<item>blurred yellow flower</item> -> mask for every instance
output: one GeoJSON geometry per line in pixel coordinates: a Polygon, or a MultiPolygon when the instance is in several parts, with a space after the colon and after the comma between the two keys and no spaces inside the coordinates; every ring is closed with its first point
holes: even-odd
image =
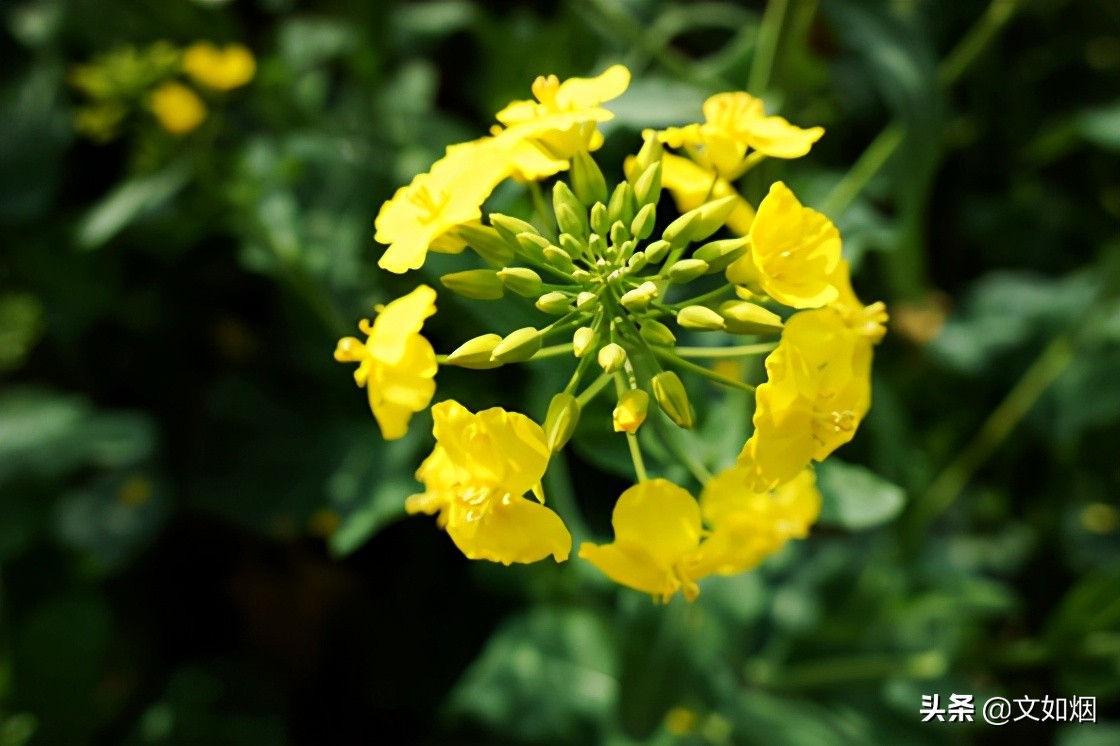
{"type": "Polygon", "coordinates": [[[207,109],[204,103],[192,89],[180,83],[168,82],[159,86],[150,94],[149,107],[163,128],[174,135],[184,135],[196,129],[207,117],[207,109]]]}
{"type": "Polygon", "coordinates": [[[693,160],[729,181],[737,178],[750,167],[753,161],[747,158],[751,150],[765,156],[788,159],[804,156],[825,131],[819,127],[804,129],[794,126],[780,116],[766,116],[762,101],[744,92],[717,93],[702,104],[705,122],[678,128],[669,128],[660,133],[661,140],[671,147],[684,149],[693,160]]]}
{"type": "Polygon", "coordinates": [[[535,562],[552,555],[557,562],[568,559],[572,540],[559,515],[544,506],[523,496],[541,483],[550,455],[543,429],[524,415],[494,408],[474,414],[455,401],[444,401],[432,407],[436,447],[417,472],[417,479],[424,483],[425,491],[407,499],[406,510],[410,513],[438,514],[438,524],[446,530],[458,548],[470,559],[483,559],[507,564],[535,562]]]}
{"type": "Polygon", "coordinates": [[[630,72],[625,66],[615,64],[598,76],[591,78],[571,78],[562,82],[555,75],[541,76],[534,81],[531,90],[536,100],[515,100],[497,113],[496,118],[506,127],[541,120],[548,120],[556,115],[570,115],[572,123],[587,121],[605,121],[613,118],[613,114],[600,106],[604,102],[614,99],[625,91],[630,81],[630,72]]]}
{"type": "Polygon", "coordinates": [[[695,578],[711,574],[732,575],[752,569],[784,546],[788,540],[804,538],[819,515],[820,497],[812,470],[805,469],[790,481],[770,491],[755,492],[747,487],[751,475],[748,467],[740,465],[729,468],[714,477],[705,485],[700,500],[703,517],[712,529],[709,536],[687,562],[687,573],[695,578]]]}
{"type": "Polygon", "coordinates": [[[425,409],[435,392],[436,356],[431,344],[420,333],[424,320],[435,313],[436,293],[431,287],[421,285],[404,297],[394,300],[382,308],[371,324],[363,319],[358,327],[369,337],[364,344],[355,337],[347,337],[340,340],[333,356],[340,362],[358,362],[359,366],[354,375],[357,385],[366,387],[370,406],[384,438],[388,440],[399,439],[405,435],[412,415],[425,409]]]}
{"type": "Polygon", "coordinates": [[[695,580],[686,573],[685,562],[699,547],[702,534],[700,506],[688,491],[664,479],[659,478],[641,482],[624,491],[615,505],[612,517],[615,539],[613,543],[605,545],[583,543],[578,556],[591,562],[615,582],[652,595],[665,603],[680,589],[688,600],[694,600],[700,592],[695,580]]]}
{"type": "Polygon", "coordinates": [[[395,274],[422,267],[428,250],[435,247],[451,251],[462,248],[462,242],[439,243],[444,234],[459,225],[480,219],[482,204],[496,186],[508,173],[508,161],[491,144],[479,141],[450,149],[445,157],[435,163],[430,171],[417,175],[409,185],[400,188],[381,208],[375,222],[375,240],[389,246],[378,262],[379,266],[395,274]]]}
{"type": "Polygon", "coordinates": [[[223,50],[208,42],[198,42],[184,49],[181,64],[183,71],[199,84],[215,90],[226,91],[245,85],[254,77],[256,69],[256,61],[250,50],[241,44],[229,44],[223,50]]]}
{"type": "Polygon", "coordinates": [[[766,360],[768,380],[756,389],[756,409],[753,420],[755,429],[740,455],[740,463],[749,470],[751,488],[757,491],[767,490],[790,481],[814,460],[820,461],[853,437],[861,420],[870,407],[871,343],[846,325],[836,310],[826,308],[798,313],[786,322],[779,345],[766,360]]]}
{"type": "Polygon", "coordinates": [[[727,279],[734,284],[757,284],[774,300],[794,308],[816,308],[835,300],[839,293],[830,280],[841,259],[841,240],[835,225],[822,214],[801,204],[784,183],[776,182],[762,201],[749,232],[751,250],[728,267],[726,273],[727,279]]]}
{"type": "Polygon", "coordinates": [[[631,434],[636,433],[638,429],[645,421],[648,413],[649,395],[646,391],[639,389],[628,389],[620,398],[612,417],[613,428],[615,432],[625,432],[631,434]]]}

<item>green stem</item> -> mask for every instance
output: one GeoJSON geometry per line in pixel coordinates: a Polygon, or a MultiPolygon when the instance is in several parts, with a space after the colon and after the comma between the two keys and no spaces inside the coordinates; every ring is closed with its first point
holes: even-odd
{"type": "Polygon", "coordinates": [[[719,298],[727,293],[734,290],[734,286],[728,284],[724,284],[719,287],[707,293],[688,299],[671,304],[672,308],[680,309],[690,305],[699,305],[719,298]]]}
{"type": "Polygon", "coordinates": [[[653,348],[654,354],[669,363],[690,371],[722,385],[746,391],[753,392],[755,387],[745,382],[736,380],[722,375],[702,366],[679,357],[667,349],[653,348]]]}
{"type": "Polygon", "coordinates": [[[769,352],[777,347],[779,343],[765,343],[724,347],[674,347],[673,352],[679,356],[689,358],[731,358],[758,355],[769,352]]]}
{"type": "Polygon", "coordinates": [[[938,82],[945,87],[953,85],[963,74],[972,63],[983,51],[1013,15],[1020,0],[993,0],[984,13],[964,37],[941,63],[938,70],[938,82]]]}
{"type": "Polygon", "coordinates": [[[586,406],[612,379],[611,374],[603,373],[580,394],[576,398],[577,402],[581,408],[586,406]]]}
{"type": "Polygon", "coordinates": [[[571,343],[565,343],[542,348],[529,359],[534,361],[568,354],[571,354],[573,347],[571,343]]]}
{"type": "MultiPolygon", "coordinates": [[[[626,433],[627,441],[636,476],[638,482],[643,482],[648,480],[648,475],[645,467],[643,458],[637,436],[633,433],[626,433]]],[[[620,402],[628,389],[624,376],[619,372],[614,375],[617,395],[620,402]]]]}
{"type": "Polygon", "coordinates": [[[900,122],[894,121],[887,126],[871,143],[848,172],[833,188],[820,206],[820,211],[835,218],[844,212],[885,164],[901,144],[906,131],[900,122]]]}
{"type": "Polygon", "coordinates": [[[778,48],[789,0],[770,0],[767,4],[759,29],[753,58],[748,79],[748,91],[757,96],[763,96],[768,88],[778,48]]]}
{"type": "Polygon", "coordinates": [[[711,472],[702,464],[686,449],[682,447],[676,431],[670,431],[666,423],[667,421],[663,414],[658,412],[658,416],[649,418],[654,421],[656,429],[665,448],[680,461],[699,483],[704,484],[712,478],[711,472]]]}
{"type": "Polygon", "coordinates": [[[955,501],[976,472],[990,457],[1010,433],[1029,412],[1041,396],[1066,369],[1073,358],[1074,346],[1071,334],[1067,333],[1053,340],[1025,373],[1008,395],[990,415],[970,442],[937,477],[927,490],[916,502],[914,508],[914,523],[919,529],[942,513],[955,501]]]}

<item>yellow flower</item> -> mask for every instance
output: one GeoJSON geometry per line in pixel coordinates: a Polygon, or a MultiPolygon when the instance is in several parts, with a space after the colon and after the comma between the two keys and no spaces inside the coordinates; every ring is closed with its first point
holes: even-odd
{"type": "Polygon", "coordinates": [[[760,491],[773,488],[794,479],[812,460],[820,461],[853,437],[860,421],[870,407],[870,372],[872,355],[870,342],[847,325],[835,310],[827,308],[798,313],[786,322],[779,345],[766,360],[768,380],[756,389],[756,409],[753,420],[755,429],[740,455],[740,463],[749,468],[751,488],[760,491]]]}
{"type": "Polygon", "coordinates": [[[794,126],[780,116],[765,116],[763,101],[743,92],[718,93],[706,100],[703,106],[705,122],[680,128],[669,128],[661,133],[661,140],[671,147],[684,149],[697,163],[729,180],[737,179],[752,163],[747,154],[752,149],[760,155],[788,159],[804,156],[825,131],[819,127],[804,129],[794,126]]]}
{"type": "Polygon", "coordinates": [[[755,216],[755,210],[735,189],[727,180],[684,157],[666,153],[662,157],[662,186],[670,191],[679,211],[683,213],[699,207],[707,202],[729,196],[736,197],[735,206],[726,220],[727,227],[733,232],[739,235],[747,235],[755,216]]]}
{"type": "Polygon", "coordinates": [[[256,62],[250,50],[239,44],[230,44],[221,50],[209,42],[199,42],[190,46],[184,51],[181,64],[183,71],[199,84],[215,90],[227,91],[245,85],[255,76],[256,62]]]}
{"type": "Polygon", "coordinates": [[[416,473],[426,491],[410,497],[405,503],[408,513],[438,514],[437,521],[446,530],[458,548],[470,559],[483,559],[507,564],[536,562],[550,555],[558,562],[568,559],[572,540],[559,515],[542,505],[523,496],[536,487],[544,474],[550,454],[543,429],[523,415],[494,408],[474,414],[455,401],[444,401],[432,407],[437,446],[416,473]]]}
{"type": "Polygon", "coordinates": [[[568,168],[568,162],[578,151],[596,151],[603,142],[602,134],[594,127],[595,123],[612,119],[614,114],[600,105],[620,95],[629,85],[630,73],[623,65],[614,65],[595,78],[572,78],[562,82],[554,75],[538,77],[531,87],[536,100],[517,100],[504,107],[496,116],[502,126],[495,126],[492,131],[494,142],[505,155],[513,173],[524,180],[539,180],[568,168]]]}
{"type": "Polygon", "coordinates": [[[648,411],[649,397],[648,393],[640,389],[629,389],[621,396],[612,416],[614,431],[634,434],[646,419],[648,411]]]}
{"type": "Polygon", "coordinates": [[[375,221],[375,240],[389,246],[377,263],[383,268],[396,274],[422,267],[430,247],[454,252],[463,248],[462,242],[446,242],[446,233],[455,227],[481,218],[481,205],[500,181],[506,177],[509,167],[505,158],[490,143],[476,142],[450,149],[445,157],[435,163],[429,172],[417,175],[409,185],[398,189],[392,198],[384,203],[375,221]]]}
{"type": "Polygon", "coordinates": [[[727,268],[726,275],[729,281],[736,284],[757,284],[774,300],[794,308],[817,308],[837,299],[839,293],[830,280],[841,259],[841,243],[839,233],[834,224],[821,213],[801,205],[794,194],[781,182],[776,182],[761,203],[749,231],[750,251],[727,268]]]}
{"type": "Polygon", "coordinates": [[[828,306],[837,312],[847,326],[872,343],[878,343],[886,333],[886,325],[889,319],[885,304],[881,301],[865,306],[855,294],[851,285],[849,263],[842,258],[829,279],[829,283],[838,290],[838,297],[828,306]]]}
{"type": "Polygon", "coordinates": [[[694,579],[686,573],[685,563],[700,545],[702,533],[700,508],[695,499],[684,489],[666,480],[659,478],[641,482],[623,492],[614,508],[612,518],[616,541],[608,545],[583,544],[578,555],[591,562],[615,582],[652,595],[666,602],[680,589],[688,600],[694,600],[700,591],[694,579]]]}
{"type": "Polygon", "coordinates": [[[369,337],[364,344],[355,337],[340,339],[334,355],[338,362],[358,362],[359,366],[354,375],[358,385],[366,387],[370,406],[384,438],[388,440],[399,439],[405,435],[412,415],[426,409],[435,391],[434,377],[438,367],[432,345],[420,333],[424,320],[435,313],[435,290],[423,284],[407,295],[391,302],[381,309],[372,324],[363,319],[358,328],[369,337]]]}
{"type": "Polygon", "coordinates": [[[195,92],[187,86],[172,81],[161,85],[152,92],[149,103],[150,108],[163,128],[174,135],[184,135],[196,129],[207,117],[207,108],[195,92]]]}
{"type": "Polygon", "coordinates": [[[700,501],[703,517],[712,528],[710,535],[688,561],[687,572],[692,578],[713,574],[730,575],[750,570],[783,547],[789,539],[803,539],[819,515],[820,497],[812,470],[805,469],[790,481],[770,491],[756,492],[748,488],[750,468],[740,465],[721,472],[705,485],[700,501]]]}

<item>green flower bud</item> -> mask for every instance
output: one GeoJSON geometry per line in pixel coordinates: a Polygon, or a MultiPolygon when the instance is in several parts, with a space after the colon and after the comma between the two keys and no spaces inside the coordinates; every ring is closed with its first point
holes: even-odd
{"type": "Polygon", "coordinates": [[[751,302],[741,301],[727,301],[720,305],[718,313],[724,318],[727,331],[736,334],[755,334],[762,335],[779,333],[783,325],[782,319],[776,314],[771,311],[751,302]]]}
{"type": "Polygon", "coordinates": [[[628,182],[621,182],[615,189],[608,204],[608,219],[612,225],[618,221],[622,221],[624,225],[630,224],[633,220],[635,209],[633,201],[633,191],[628,182]]]}
{"type": "Polygon", "coordinates": [[[651,386],[654,397],[663,411],[675,424],[684,429],[690,429],[693,425],[693,411],[684,386],[677,374],[671,371],[665,371],[653,377],[651,381],[651,386]]]}
{"type": "Polygon", "coordinates": [[[531,269],[519,267],[506,267],[496,274],[504,287],[514,293],[523,297],[535,297],[541,293],[542,279],[536,272],[531,269]]]}
{"type": "Polygon", "coordinates": [[[678,312],[676,319],[678,323],[682,328],[705,331],[713,331],[722,330],[726,327],[723,317],[715,311],[704,306],[694,305],[685,308],[678,312]]]}
{"type": "Polygon", "coordinates": [[[560,248],[567,253],[570,258],[575,259],[579,257],[583,254],[583,245],[580,240],[568,233],[562,233],[559,238],[560,248]]]}
{"type": "Polygon", "coordinates": [[[512,261],[515,252],[508,241],[494,228],[475,223],[459,225],[452,231],[484,260],[489,263],[502,267],[512,261]]]}
{"type": "Polygon", "coordinates": [[[693,222],[699,218],[696,209],[685,213],[676,218],[667,226],[662,235],[663,240],[675,246],[685,246],[689,241],[689,234],[693,222]]]}
{"type": "Polygon", "coordinates": [[[641,321],[639,333],[644,340],[652,345],[670,347],[676,344],[676,338],[672,331],[664,324],[654,319],[645,319],[641,321]]]}
{"type": "Polygon", "coordinates": [[[620,303],[629,310],[639,312],[645,310],[649,305],[652,300],[658,296],[658,289],[655,283],[651,281],[647,281],[635,288],[630,290],[622,295],[620,299],[620,303]]]}
{"type": "Polygon", "coordinates": [[[492,359],[492,353],[494,349],[502,340],[501,335],[490,333],[473,338],[464,343],[447,356],[447,364],[470,369],[487,369],[499,367],[502,363],[492,359]]]}
{"type": "Polygon", "coordinates": [[[543,312],[554,315],[565,315],[571,310],[571,299],[567,294],[557,291],[553,291],[540,296],[536,302],[536,307],[543,312]]]}
{"type": "Polygon", "coordinates": [[[599,349],[597,360],[599,364],[604,371],[608,373],[612,373],[618,370],[625,364],[627,357],[625,349],[616,343],[611,342],[599,349]]]}
{"type": "Polygon", "coordinates": [[[576,298],[576,305],[577,309],[582,309],[595,302],[597,297],[595,293],[585,291],[579,293],[576,298]]]}
{"type": "Polygon", "coordinates": [[[650,203],[640,209],[631,224],[631,232],[633,236],[639,239],[645,239],[652,233],[656,219],[656,204],[650,203]]]}
{"type": "Polygon", "coordinates": [[[709,264],[708,274],[721,271],[746,253],[749,238],[745,237],[736,238],[713,241],[702,246],[693,253],[693,258],[703,260],[709,264]]]}
{"type": "Polygon", "coordinates": [[[571,272],[572,279],[581,284],[589,282],[591,279],[591,274],[586,270],[578,267],[571,272]]]}
{"type": "Polygon", "coordinates": [[[677,262],[671,267],[668,274],[671,282],[677,284],[687,283],[700,277],[707,273],[709,269],[709,265],[705,261],[698,259],[685,259],[677,262]]]}
{"type": "Polygon", "coordinates": [[[637,179],[649,169],[653,164],[661,162],[663,155],[663,146],[654,130],[647,130],[642,133],[643,139],[643,145],[634,159],[632,175],[634,176],[632,183],[636,184],[637,179]]]}
{"type": "Polygon", "coordinates": [[[550,246],[543,251],[545,261],[550,265],[564,272],[570,272],[574,269],[574,265],[569,254],[563,250],[554,246],[550,246]]]}
{"type": "Polygon", "coordinates": [[[601,201],[592,206],[590,214],[590,226],[593,231],[601,235],[606,235],[609,233],[610,223],[608,216],[608,211],[606,205],[601,201]]]}
{"type": "Polygon", "coordinates": [[[736,206],[737,196],[728,196],[705,204],[695,210],[699,216],[691,225],[689,235],[689,241],[699,241],[706,238],[725,225],[727,218],[736,206]]]}
{"type": "Polygon", "coordinates": [[[631,235],[627,227],[621,221],[617,221],[612,225],[610,233],[611,243],[616,246],[620,246],[625,242],[630,239],[631,235]]]}
{"type": "Polygon", "coordinates": [[[523,232],[515,236],[520,253],[536,261],[544,261],[544,250],[552,245],[548,239],[534,233],[523,232]]]}
{"type": "Polygon", "coordinates": [[[491,213],[489,217],[492,226],[513,250],[517,251],[521,248],[516,236],[523,233],[539,236],[539,231],[532,224],[514,217],[498,213],[491,213]]]}
{"type": "Polygon", "coordinates": [[[647,255],[643,252],[639,251],[631,255],[628,260],[627,264],[629,271],[633,273],[640,272],[646,265],[648,261],[647,255]]]}
{"type": "Polygon", "coordinates": [[[503,295],[504,289],[496,271],[487,269],[476,269],[447,274],[440,277],[440,281],[443,286],[456,293],[468,298],[480,300],[493,300],[500,299],[503,295]]]}
{"type": "Polygon", "coordinates": [[[608,247],[603,237],[598,233],[592,233],[590,237],[589,236],[588,246],[592,256],[604,256],[608,247]]]}
{"type": "Polygon", "coordinates": [[[560,231],[571,234],[576,237],[585,238],[589,232],[587,209],[583,203],[579,200],[565,182],[557,181],[553,189],[553,206],[560,231]]]}
{"type": "Polygon", "coordinates": [[[580,406],[577,399],[569,393],[562,392],[555,395],[550,402],[543,429],[545,433],[547,446],[554,453],[558,453],[570,439],[578,423],[580,416],[580,406]]]}
{"type": "Polygon", "coordinates": [[[662,165],[659,161],[649,166],[637,179],[633,185],[635,199],[639,205],[655,205],[660,197],[661,187],[661,175],[662,165]]]}
{"type": "Polygon", "coordinates": [[[532,327],[524,327],[508,334],[493,348],[491,356],[492,360],[502,363],[522,362],[531,358],[541,347],[542,342],[540,332],[532,327]]]}
{"type": "Polygon", "coordinates": [[[649,243],[644,251],[650,264],[655,264],[659,263],[664,259],[672,247],[671,243],[666,240],[660,240],[649,243]]]}
{"type": "Polygon", "coordinates": [[[599,167],[587,151],[580,151],[571,159],[570,174],[573,191],[584,204],[589,206],[597,202],[605,202],[607,198],[607,190],[604,177],[599,167]]]}
{"type": "Polygon", "coordinates": [[[597,343],[597,335],[591,327],[580,327],[573,333],[573,353],[576,358],[581,358],[591,351],[597,343]]]}

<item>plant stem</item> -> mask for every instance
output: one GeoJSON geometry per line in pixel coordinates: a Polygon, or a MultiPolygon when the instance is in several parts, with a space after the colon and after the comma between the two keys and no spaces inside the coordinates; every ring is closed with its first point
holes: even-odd
{"type": "Polygon", "coordinates": [[[581,408],[587,405],[611,380],[611,374],[603,373],[580,394],[576,398],[577,402],[581,408]]]}
{"type": "Polygon", "coordinates": [[[938,73],[938,80],[941,85],[948,87],[954,84],[972,63],[982,52],[1014,14],[1019,0],[992,0],[985,12],[939,66],[938,73]]]}
{"type": "Polygon", "coordinates": [[[658,348],[653,348],[654,354],[666,361],[702,376],[722,385],[746,391],[754,392],[755,387],[745,382],[736,380],[722,375],[702,366],[679,357],[669,350],[658,348]]]}
{"type": "Polygon", "coordinates": [[[672,304],[671,308],[679,309],[691,305],[695,305],[702,304],[717,299],[726,294],[729,290],[733,290],[733,286],[729,284],[724,284],[719,287],[707,293],[672,304]]]}
{"type": "Polygon", "coordinates": [[[711,472],[702,464],[694,458],[688,450],[682,447],[675,431],[670,431],[666,423],[666,418],[661,412],[658,416],[650,418],[654,423],[662,442],[666,449],[671,452],[702,485],[712,478],[711,472]]]}
{"type": "Polygon", "coordinates": [[[906,131],[899,121],[894,121],[879,133],[845,175],[832,189],[820,207],[820,211],[835,218],[844,212],[885,164],[901,144],[906,131]]]}
{"type": "Polygon", "coordinates": [[[542,348],[529,359],[533,361],[572,353],[572,343],[565,343],[542,348]]]}
{"type": "Polygon", "coordinates": [[[778,343],[774,342],[749,345],[722,347],[676,347],[672,350],[676,355],[687,358],[729,358],[758,355],[769,352],[776,348],[778,343]]]}
{"type": "Polygon", "coordinates": [[[763,96],[768,88],[778,48],[789,0],[769,0],[759,28],[754,55],[749,73],[747,90],[757,96],[763,96]]]}

